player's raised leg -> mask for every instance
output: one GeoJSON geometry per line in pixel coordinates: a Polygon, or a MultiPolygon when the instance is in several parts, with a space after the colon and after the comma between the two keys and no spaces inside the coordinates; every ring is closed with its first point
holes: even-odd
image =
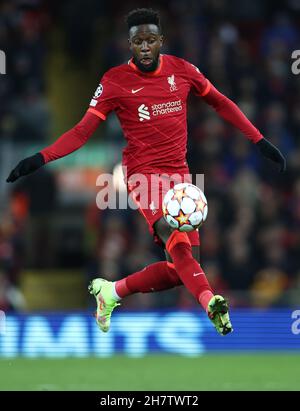
{"type": "MultiPolygon", "coordinates": [[[[194,257],[192,247],[187,233],[181,232],[177,230],[173,231],[163,218],[156,222],[154,226],[157,234],[165,244],[167,253],[173,261],[175,270],[185,286],[194,296],[198,302],[202,305],[216,329],[221,335],[225,335],[233,331],[229,316],[228,304],[222,296],[214,295],[204,272],[199,263],[194,257]]],[[[199,259],[199,252],[197,254],[199,259]]]]}

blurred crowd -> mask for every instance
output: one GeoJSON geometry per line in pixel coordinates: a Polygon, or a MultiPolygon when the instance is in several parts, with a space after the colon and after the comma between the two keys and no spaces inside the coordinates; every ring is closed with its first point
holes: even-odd
{"type": "Polygon", "coordinates": [[[45,93],[45,78],[44,74],[46,49],[45,34],[49,21],[49,16],[39,7],[34,7],[42,3],[38,1],[3,1],[0,6],[0,49],[6,53],[7,67],[5,76],[1,76],[0,89],[0,126],[1,140],[9,139],[15,142],[32,141],[44,142],[49,138],[50,120],[50,110],[45,93]]]}
{"type": "MultiPolygon", "coordinates": [[[[188,120],[189,134],[188,157],[191,173],[204,173],[209,209],[208,219],[200,231],[202,264],[212,285],[217,292],[227,295],[233,305],[261,307],[299,305],[300,273],[300,140],[298,134],[300,123],[300,77],[291,73],[292,51],[300,47],[300,2],[291,0],[284,3],[250,0],[240,3],[236,0],[179,1],[174,0],[150,5],[161,10],[165,44],[163,52],[182,57],[196,65],[220,91],[235,101],[262,134],[280,148],[287,158],[288,168],[286,174],[279,174],[274,165],[262,159],[256,148],[242,135],[220,119],[210,108],[194,97],[190,98],[188,120]]],[[[53,6],[46,12],[41,1],[24,1],[22,9],[13,2],[5,0],[0,9],[0,49],[6,49],[10,58],[5,82],[0,82],[0,99],[6,103],[0,105],[0,140],[35,140],[47,142],[51,125],[50,109],[47,104],[44,68],[47,35],[46,28],[50,26],[53,6]]],[[[93,202],[80,212],[85,218],[83,267],[90,279],[99,273],[109,279],[116,280],[164,257],[162,250],[153,243],[143,219],[137,211],[99,211],[93,202]]],[[[129,57],[126,33],[122,17],[128,10],[141,4],[132,0],[116,11],[114,0],[100,7],[95,1],[89,0],[82,15],[73,11],[79,10],[79,1],[65,2],[57,16],[64,16],[64,28],[69,39],[67,52],[79,58],[86,49],[82,40],[89,38],[97,45],[97,36],[92,36],[97,23],[103,25],[100,55],[103,61],[99,72],[126,61],[129,57]]],[[[26,258],[18,248],[24,246],[23,224],[9,208],[1,214],[0,235],[1,282],[15,282],[12,272],[20,271],[20,258],[26,266],[26,258]]],[[[142,307],[173,306],[190,307],[196,304],[181,287],[169,292],[134,296],[127,299],[126,306],[142,307]]],[[[121,143],[120,134],[108,121],[106,137],[121,143]]],[[[28,190],[22,205],[31,198],[28,190]]],[[[20,195],[16,189],[13,198],[20,195]]],[[[75,254],[83,250],[73,250],[75,254]]]]}
{"type": "MultiPolygon", "coordinates": [[[[6,57],[6,74],[0,77],[0,114],[1,176],[3,180],[7,177],[10,148],[17,153],[16,158],[20,159],[22,149],[28,142],[32,143],[47,144],[51,123],[50,109],[46,96],[45,80],[46,30],[49,25],[50,15],[43,11],[43,2],[32,0],[16,1],[2,1],[0,5],[0,50],[4,50],[6,57]]],[[[0,310],[17,310],[25,307],[25,301],[20,289],[20,275],[28,257],[26,250],[26,241],[28,222],[33,226],[38,214],[50,212],[47,206],[47,200],[53,203],[45,194],[51,191],[41,189],[47,179],[40,176],[36,180],[42,180],[41,184],[31,184],[20,189],[15,184],[10,193],[10,198],[6,201],[2,198],[0,218],[0,310]],[[43,203],[40,208],[35,205],[43,203]]]]}

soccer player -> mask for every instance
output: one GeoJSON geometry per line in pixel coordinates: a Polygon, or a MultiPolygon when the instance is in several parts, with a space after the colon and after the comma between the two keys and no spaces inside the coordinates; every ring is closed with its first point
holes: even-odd
{"type": "MultiPolygon", "coordinates": [[[[116,112],[128,144],[123,153],[123,165],[127,170],[126,181],[129,193],[134,192],[136,188],[130,178],[137,173],[143,174],[149,182],[152,174],[172,175],[175,173],[180,176],[189,175],[189,170],[186,161],[187,127],[186,122],[187,98],[190,91],[197,95],[199,99],[213,107],[218,115],[241,131],[250,141],[256,145],[262,154],[279,165],[280,171],[284,171],[286,166],[285,159],[278,149],[262,136],[235,104],[216,89],[197,67],[181,58],[161,53],[163,38],[161,30],[159,13],[151,9],[142,8],[131,11],[126,17],[129,33],[129,45],[132,56],[129,61],[107,71],[103,76],[86,113],[80,122],[72,129],[63,134],[56,142],[32,156],[21,161],[10,174],[7,181],[12,182],[18,178],[34,171],[49,162],[67,155],[83,146],[111,111],[116,112]]],[[[102,331],[108,331],[113,310],[122,298],[134,293],[165,290],[183,284],[203,308],[219,333],[225,335],[232,331],[227,301],[223,297],[214,294],[199,263],[199,231],[186,233],[171,229],[164,219],[161,202],[150,207],[140,205],[140,210],[156,240],[161,242],[166,252],[166,260],[149,265],[142,270],[113,283],[98,277],[91,282],[89,290],[96,298],[97,306],[96,321],[102,331]]],[[[150,188],[144,188],[143,196],[150,188]]]]}

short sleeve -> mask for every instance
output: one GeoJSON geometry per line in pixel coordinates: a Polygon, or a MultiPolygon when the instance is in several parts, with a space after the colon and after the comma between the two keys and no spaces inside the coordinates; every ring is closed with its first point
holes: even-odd
{"type": "Polygon", "coordinates": [[[190,83],[191,84],[191,88],[195,95],[202,96],[202,97],[206,95],[209,91],[211,87],[211,83],[209,81],[200,71],[197,67],[190,63],[184,60],[186,72],[190,83]]]}
{"type": "Polygon", "coordinates": [[[98,116],[103,120],[105,120],[107,115],[116,108],[116,100],[117,95],[116,94],[117,86],[107,71],[103,76],[90,102],[90,105],[88,111],[98,116]]]}

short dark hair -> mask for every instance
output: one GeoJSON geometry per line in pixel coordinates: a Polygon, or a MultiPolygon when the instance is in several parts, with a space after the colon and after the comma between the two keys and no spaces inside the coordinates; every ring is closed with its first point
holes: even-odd
{"type": "Polygon", "coordinates": [[[126,15],[125,20],[127,24],[128,28],[129,31],[131,27],[143,24],[156,24],[161,32],[160,17],[159,12],[150,8],[138,8],[131,11],[126,15]]]}

